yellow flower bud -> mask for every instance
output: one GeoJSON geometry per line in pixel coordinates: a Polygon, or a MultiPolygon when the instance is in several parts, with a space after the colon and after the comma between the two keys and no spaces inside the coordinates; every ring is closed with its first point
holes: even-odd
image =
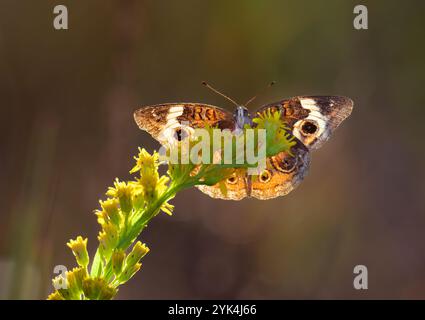
{"type": "Polygon", "coordinates": [[[139,171],[140,173],[140,177],[137,181],[139,185],[143,187],[143,193],[145,200],[152,201],[157,198],[159,189],[157,187],[160,178],[158,173],[159,159],[159,155],[156,151],[151,155],[144,149],[139,149],[139,153],[137,157],[135,157],[136,161],[136,166],[129,172],[132,173],[139,171]]]}
{"type": "Polygon", "coordinates": [[[107,287],[102,287],[98,297],[98,300],[110,300],[116,295],[118,290],[117,289],[110,286],[105,286],[107,287]]]}
{"type": "Polygon", "coordinates": [[[126,267],[135,265],[139,262],[141,258],[149,252],[149,248],[144,244],[143,244],[139,241],[137,241],[135,245],[133,247],[131,252],[130,252],[125,260],[125,265],[126,267]]]}
{"type": "Polygon", "coordinates": [[[142,209],[144,209],[143,208],[145,204],[144,191],[142,187],[138,183],[134,188],[132,199],[133,206],[136,211],[142,209]]]}
{"type": "Polygon", "coordinates": [[[88,238],[84,239],[80,236],[78,236],[76,240],[72,240],[72,238],[67,244],[67,246],[71,249],[73,253],[76,258],[78,264],[83,267],[85,268],[88,266],[89,262],[89,258],[87,250],[87,244],[88,238]]]}
{"type": "Polygon", "coordinates": [[[133,265],[126,265],[126,266],[119,277],[118,278],[119,283],[121,284],[126,282],[138,271],[139,271],[142,265],[141,263],[137,263],[133,265]]]}
{"type": "Polygon", "coordinates": [[[87,272],[85,268],[79,267],[81,268],[75,268],[71,271],[67,273],[68,290],[69,290],[72,299],[75,299],[80,300],[81,298],[82,288],[82,284],[85,278],[87,278],[87,272]]]}
{"type": "Polygon", "coordinates": [[[152,174],[153,172],[157,172],[159,161],[158,163],[159,155],[156,151],[151,155],[143,148],[144,149],[139,148],[139,153],[137,157],[135,157],[136,162],[136,166],[130,171],[130,173],[134,173],[140,170],[141,174],[141,175],[148,174],[152,174]]]}
{"type": "Polygon", "coordinates": [[[56,291],[52,293],[48,296],[47,300],[65,300],[63,296],[57,291],[56,291]]]}
{"type": "Polygon", "coordinates": [[[60,294],[64,299],[65,300],[70,300],[74,297],[72,297],[70,291],[67,289],[59,289],[58,291],[60,294]]]}
{"type": "Polygon", "coordinates": [[[108,283],[104,279],[100,278],[86,278],[83,282],[83,290],[85,297],[91,300],[107,299],[111,299],[116,295],[117,290],[108,285],[108,283]]]}
{"type": "Polygon", "coordinates": [[[109,218],[106,212],[102,210],[95,210],[94,212],[97,217],[97,221],[103,228],[103,225],[109,223],[109,218]]]}
{"type": "Polygon", "coordinates": [[[123,264],[125,258],[125,254],[123,250],[116,250],[112,255],[112,265],[113,271],[115,275],[119,275],[120,274],[122,270],[123,264]]]}
{"type": "Polygon", "coordinates": [[[161,210],[167,214],[171,216],[172,214],[172,212],[174,208],[175,207],[167,202],[163,202],[165,203],[161,206],[161,210]]]}
{"type": "Polygon", "coordinates": [[[127,214],[131,212],[132,207],[132,203],[131,200],[133,188],[131,184],[127,184],[126,182],[120,182],[117,178],[114,184],[114,188],[110,187],[106,194],[108,196],[119,199],[120,207],[122,211],[122,212],[127,214]]]}
{"type": "Polygon", "coordinates": [[[100,250],[102,255],[105,259],[109,259],[110,255],[112,254],[112,250],[116,247],[117,244],[119,239],[118,230],[116,226],[112,224],[108,224],[103,226],[103,231],[99,232],[98,239],[100,243],[100,250]]]}
{"type": "Polygon", "coordinates": [[[118,205],[119,207],[119,202],[117,199],[113,198],[112,199],[108,199],[105,201],[100,201],[101,206],[103,210],[112,222],[113,223],[117,226],[119,226],[121,221],[121,214],[120,216],[118,205]]]}

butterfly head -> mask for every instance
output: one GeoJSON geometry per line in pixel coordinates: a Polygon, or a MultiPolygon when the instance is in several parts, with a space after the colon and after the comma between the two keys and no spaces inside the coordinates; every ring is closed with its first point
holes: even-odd
{"type": "Polygon", "coordinates": [[[202,82],[202,84],[214,92],[220,95],[231,102],[236,106],[236,108],[233,114],[233,118],[235,122],[235,130],[239,130],[244,128],[245,124],[252,124],[251,118],[248,110],[245,106],[252,101],[255,97],[251,98],[245,105],[241,105],[237,103],[237,102],[226,95],[217,90],[205,82],[202,82]]]}
{"type": "Polygon", "coordinates": [[[235,110],[233,115],[237,129],[243,129],[245,124],[250,124],[251,126],[251,117],[249,113],[249,111],[245,106],[239,105],[235,110]]]}

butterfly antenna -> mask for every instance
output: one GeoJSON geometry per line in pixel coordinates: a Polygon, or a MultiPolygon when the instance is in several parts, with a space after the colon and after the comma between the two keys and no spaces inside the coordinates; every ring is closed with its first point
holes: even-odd
{"type": "Polygon", "coordinates": [[[250,103],[256,99],[257,97],[258,96],[263,93],[267,89],[273,86],[276,82],[277,81],[273,81],[267,85],[267,87],[263,89],[258,93],[250,99],[244,104],[245,107],[250,103]]]}
{"type": "Polygon", "coordinates": [[[217,90],[204,81],[203,80],[202,85],[203,85],[211,90],[216,93],[233,103],[234,105],[239,106],[239,104],[232,99],[226,95],[217,90]]]}

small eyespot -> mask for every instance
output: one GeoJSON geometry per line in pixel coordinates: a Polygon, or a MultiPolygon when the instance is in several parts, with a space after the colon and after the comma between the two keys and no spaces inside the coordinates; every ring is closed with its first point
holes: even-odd
{"type": "Polygon", "coordinates": [[[315,133],[316,132],[318,128],[317,125],[310,121],[304,121],[302,124],[301,129],[302,133],[306,135],[310,135],[315,133]]]}
{"type": "Polygon", "coordinates": [[[176,128],[174,133],[174,137],[177,141],[181,141],[185,139],[187,136],[188,138],[188,134],[185,129],[180,128],[176,128]]]}
{"type": "Polygon", "coordinates": [[[296,166],[297,162],[297,158],[289,155],[283,159],[279,166],[281,171],[287,173],[288,173],[294,170],[296,166]]]}
{"type": "Polygon", "coordinates": [[[271,178],[271,174],[268,170],[264,170],[259,176],[259,180],[263,183],[267,183],[271,178]]]}
{"type": "Polygon", "coordinates": [[[238,180],[238,176],[237,178],[236,174],[231,175],[233,176],[228,177],[226,181],[227,181],[228,184],[236,184],[238,180]]]}

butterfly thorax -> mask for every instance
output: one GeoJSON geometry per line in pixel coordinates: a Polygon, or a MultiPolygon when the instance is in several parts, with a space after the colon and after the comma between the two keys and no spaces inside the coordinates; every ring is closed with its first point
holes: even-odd
{"type": "Polygon", "coordinates": [[[246,123],[247,124],[252,125],[251,117],[247,108],[243,106],[237,106],[237,107],[234,112],[233,115],[236,127],[236,129],[243,129],[246,123]]]}

